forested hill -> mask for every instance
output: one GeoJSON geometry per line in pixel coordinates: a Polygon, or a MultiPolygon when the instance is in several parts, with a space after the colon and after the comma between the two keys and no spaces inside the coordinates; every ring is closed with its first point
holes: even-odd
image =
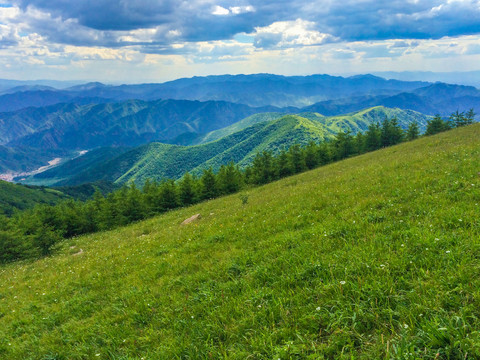
{"type": "Polygon", "coordinates": [[[63,200],[70,198],[71,197],[60,191],[48,188],[40,187],[34,187],[15,184],[0,180],[0,215],[5,215],[10,216],[17,210],[23,210],[31,208],[38,204],[47,204],[52,205],[58,203],[63,200]]]}
{"type": "Polygon", "coordinates": [[[61,104],[43,108],[30,108],[8,113],[0,113],[0,143],[14,148],[25,147],[48,149],[81,150],[104,146],[135,146],[155,140],[168,140],[186,132],[204,133],[230,125],[250,115],[261,112],[279,110],[273,107],[253,108],[245,105],[214,101],[204,102],[180,100],[161,100],[148,102],[136,100],[129,100],[122,103],[89,105],[61,104]]]}
{"type": "Polygon", "coordinates": [[[268,150],[276,154],[283,148],[287,148],[294,144],[307,145],[310,141],[319,142],[333,138],[338,132],[349,131],[353,134],[366,131],[371,124],[381,123],[386,118],[396,118],[399,126],[406,130],[411,123],[417,123],[421,132],[425,130],[427,122],[431,117],[411,111],[376,107],[356,113],[333,117],[326,117],[316,113],[303,113],[298,116],[287,116],[277,113],[266,113],[254,115],[227,127],[196,138],[192,141],[203,144],[191,147],[154,143],[135,148],[114,158],[115,150],[109,152],[101,159],[105,150],[96,151],[24,180],[28,183],[39,184],[74,185],[101,180],[123,183],[134,180],[140,186],[148,179],[179,178],[187,171],[200,175],[204,169],[211,167],[216,170],[223,164],[233,161],[243,167],[251,163],[256,153],[268,150]]]}
{"type": "MultiPolygon", "coordinates": [[[[89,167],[69,179],[59,181],[56,185],[73,185],[102,179],[119,183],[126,183],[133,180],[140,185],[148,179],[180,178],[187,170],[199,175],[205,169],[211,166],[216,170],[223,164],[233,161],[241,166],[249,164],[257,153],[266,150],[278,151],[297,143],[305,145],[312,140],[317,142],[333,137],[334,133],[321,124],[294,115],[268,122],[259,123],[216,141],[202,145],[190,147],[157,143],[153,143],[136,148],[108,161],[89,167]]],[[[46,179],[50,182],[49,175],[54,177],[63,173],[60,166],[57,170],[53,169],[34,177],[34,180],[46,179]]]]}

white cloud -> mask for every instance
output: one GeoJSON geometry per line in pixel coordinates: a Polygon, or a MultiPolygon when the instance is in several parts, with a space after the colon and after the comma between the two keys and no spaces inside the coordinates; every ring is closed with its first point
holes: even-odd
{"type": "Polygon", "coordinates": [[[298,19],[294,21],[290,21],[276,22],[266,27],[258,27],[256,28],[254,44],[258,48],[284,48],[306,46],[320,45],[338,40],[336,38],[330,35],[314,30],[316,23],[299,19],[298,19]]]}
{"type": "Polygon", "coordinates": [[[223,16],[231,14],[229,10],[218,5],[216,5],[213,10],[212,13],[214,15],[223,16]]]}

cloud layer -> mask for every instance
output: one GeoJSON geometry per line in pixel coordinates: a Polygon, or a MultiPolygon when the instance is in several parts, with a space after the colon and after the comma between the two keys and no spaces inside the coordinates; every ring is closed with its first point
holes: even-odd
{"type": "Polygon", "coordinates": [[[474,40],[480,33],[480,0],[392,0],[388,2],[372,0],[296,0],[138,0],[0,0],[0,52],[12,60],[16,57],[26,61],[51,66],[85,65],[88,60],[114,60],[137,63],[187,64],[258,60],[259,63],[276,51],[287,57],[293,51],[322,62],[326,59],[348,61],[364,59],[388,59],[393,61],[397,58],[415,55],[424,59],[457,55],[477,56],[480,50],[474,40]]]}
{"type": "Polygon", "coordinates": [[[230,1],[196,0],[144,0],[140,2],[117,0],[12,0],[12,5],[18,6],[26,17],[25,21],[30,30],[62,43],[76,44],[74,38],[82,42],[88,41],[97,45],[112,46],[112,41],[116,41],[123,46],[125,33],[151,28],[150,42],[169,43],[174,39],[187,42],[232,39],[236,33],[254,33],[256,28],[265,28],[277,22],[293,22],[299,19],[311,23],[310,30],[346,41],[393,39],[435,39],[447,36],[472,35],[480,32],[480,2],[476,0],[424,0],[420,1],[408,0],[393,0],[388,2],[368,0],[347,0],[341,1],[327,0],[313,1],[299,0],[295,1],[275,0],[230,1]],[[73,33],[55,31],[49,24],[61,29],[67,29],[73,33]]]}

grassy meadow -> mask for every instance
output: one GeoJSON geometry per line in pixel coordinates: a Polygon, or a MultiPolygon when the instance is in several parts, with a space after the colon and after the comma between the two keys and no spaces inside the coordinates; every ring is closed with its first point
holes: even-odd
{"type": "Polygon", "coordinates": [[[36,261],[20,262],[0,267],[0,359],[7,359],[409,359],[480,359],[480,123],[349,159],[247,191],[171,212],[121,229],[63,241],[53,256],[36,261]],[[199,212],[202,218],[188,225],[179,225],[183,220],[199,212]]]}

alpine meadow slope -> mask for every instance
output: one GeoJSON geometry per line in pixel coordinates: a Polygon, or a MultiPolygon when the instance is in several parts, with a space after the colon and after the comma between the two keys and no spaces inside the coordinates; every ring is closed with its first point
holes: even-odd
{"type": "Polygon", "coordinates": [[[480,357],[480,266],[478,260],[480,249],[480,181],[478,160],[480,156],[480,124],[475,124],[352,158],[243,192],[178,210],[123,228],[68,240],[60,243],[57,255],[36,261],[10,264],[0,267],[0,356],[6,359],[167,358],[289,359],[293,358],[334,359],[428,358],[459,359],[480,357]],[[195,222],[181,227],[182,220],[199,213],[203,216],[195,222]]]}

